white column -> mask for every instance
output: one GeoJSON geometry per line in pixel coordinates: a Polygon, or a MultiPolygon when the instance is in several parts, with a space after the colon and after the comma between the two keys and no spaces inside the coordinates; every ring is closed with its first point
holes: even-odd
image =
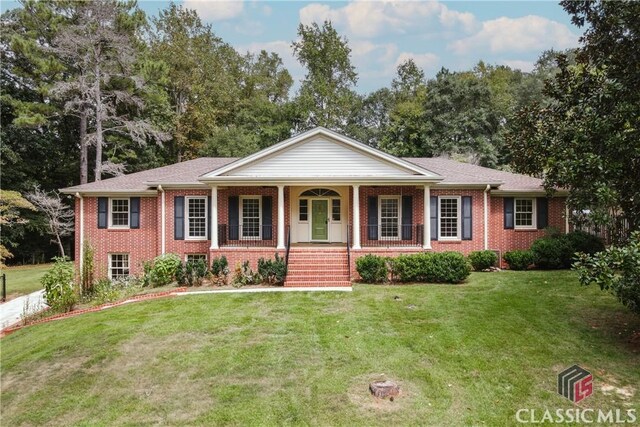
{"type": "Polygon", "coordinates": [[[353,185],[353,238],[352,249],[361,249],[360,236],[360,217],[359,194],[359,185],[353,185]]]}
{"type": "Polygon", "coordinates": [[[285,218],[284,195],[284,185],[278,185],[278,210],[277,233],[277,249],[285,249],[285,218]]]}
{"type": "Polygon", "coordinates": [[[430,221],[431,215],[430,208],[431,210],[430,195],[430,185],[424,185],[424,198],[423,221],[423,249],[431,249],[431,226],[430,221]]]}
{"type": "Polygon", "coordinates": [[[84,201],[82,196],[78,193],[76,193],[76,197],[79,198],[79,210],[80,208],[79,217],[79,223],[80,221],[79,228],[79,271],[80,279],[82,282],[83,268],[84,246],[84,201]]]}
{"type": "Polygon", "coordinates": [[[212,228],[210,232],[211,238],[211,244],[210,249],[215,250],[219,248],[218,237],[218,188],[215,184],[211,189],[211,227],[212,228]]]}
{"type": "Polygon", "coordinates": [[[565,234],[568,234],[570,231],[570,212],[569,207],[567,203],[567,198],[565,198],[565,234]]]}
{"type": "Polygon", "coordinates": [[[487,185],[487,186],[484,192],[484,249],[487,250],[489,249],[488,236],[489,229],[488,220],[488,194],[490,190],[490,185],[487,185]]]}
{"type": "Polygon", "coordinates": [[[165,255],[166,249],[166,204],[165,191],[160,184],[157,189],[161,192],[161,254],[165,255]]]}

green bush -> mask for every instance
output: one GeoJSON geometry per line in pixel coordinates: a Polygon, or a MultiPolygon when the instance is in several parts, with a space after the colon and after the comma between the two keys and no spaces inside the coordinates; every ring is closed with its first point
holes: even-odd
{"type": "Polygon", "coordinates": [[[281,258],[276,252],[274,260],[261,258],[258,261],[258,274],[260,277],[262,282],[271,285],[283,285],[286,276],[287,268],[284,258],[281,258]]]}
{"type": "Polygon", "coordinates": [[[47,304],[55,311],[60,311],[67,312],[72,310],[77,303],[78,299],[78,295],[74,280],[74,270],[73,263],[69,262],[66,258],[56,257],[55,262],[51,269],[45,273],[41,280],[44,290],[44,298],[47,304]]]}
{"type": "Polygon", "coordinates": [[[206,262],[203,260],[194,260],[196,261],[187,262],[181,265],[178,270],[177,278],[179,283],[184,284],[188,286],[202,286],[204,279],[207,275],[208,271],[206,262]]]}
{"type": "Polygon", "coordinates": [[[386,281],[388,277],[388,271],[386,258],[371,254],[368,254],[361,257],[356,260],[356,270],[364,282],[369,283],[381,283],[386,281]]]}
{"type": "Polygon", "coordinates": [[[89,301],[95,305],[99,305],[124,299],[138,292],[142,286],[142,282],[134,278],[120,279],[114,281],[104,278],[97,281],[94,285],[94,290],[89,301]]]}
{"type": "Polygon", "coordinates": [[[605,246],[603,240],[598,237],[582,231],[573,231],[573,232],[566,234],[564,238],[567,239],[572,249],[573,254],[577,253],[594,254],[605,250],[605,246]]]}
{"type": "Polygon", "coordinates": [[[577,253],[593,254],[604,250],[604,243],[600,238],[581,231],[575,231],[567,234],[551,233],[548,236],[538,239],[532,244],[531,248],[535,258],[534,262],[538,268],[545,269],[554,269],[569,268],[574,260],[577,253]]]}
{"type": "Polygon", "coordinates": [[[227,285],[229,272],[228,262],[227,258],[223,255],[223,256],[215,258],[212,261],[210,273],[211,273],[211,281],[213,285],[218,286],[223,286],[227,285]]]}
{"type": "Polygon", "coordinates": [[[534,254],[529,250],[515,250],[509,251],[502,256],[509,266],[510,270],[527,270],[534,262],[534,254]]]}
{"type": "Polygon", "coordinates": [[[471,267],[463,255],[458,252],[440,252],[438,253],[425,253],[406,255],[401,255],[396,258],[394,263],[398,278],[401,282],[451,283],[461,283],[471,274],[471,267]]]}
{"type": "Polygon", "coordinates": [[[603,290],[607,290],[617,297],[620,302],[636,313],[640,314],[640,232],[634,232],[628,244],[624,246],[613,247],[595,254],[589,255],[584,253],[578,254],[578,260],[573,264],[573,268],[578,272],[580,283],[584,285],[595,283],[603,290]]]}
{"type": "Polygon", "coordinates": [[[179,269],[183,263],[178,255],[170,253],[156,257],[151,264],[145,263],[144,267],[145,271],[144,283],[156,287],[167,285],[177,279],[176,275],[180,275],[179,269]]]}
{"type": "Polygon", "coordinates": [[[474,251],[468,254],[468,258],[474,270],[479,271],[487,270],[491,267],[496,265],[498,258],[497,254],[493,251],[489,250],[482,250],[480,251],[474,251]]]}

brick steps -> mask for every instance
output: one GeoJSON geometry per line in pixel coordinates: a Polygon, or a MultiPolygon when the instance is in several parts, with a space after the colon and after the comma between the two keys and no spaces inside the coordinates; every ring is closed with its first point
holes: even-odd
{"type": "Polygon", "coordinates": [[[347,256],[346,249],[338,248],[292,248],[289,254],[289,260],[287,277],[284,286],[295,287],[351,286],[349,267],[347,263],[347,256]]]}

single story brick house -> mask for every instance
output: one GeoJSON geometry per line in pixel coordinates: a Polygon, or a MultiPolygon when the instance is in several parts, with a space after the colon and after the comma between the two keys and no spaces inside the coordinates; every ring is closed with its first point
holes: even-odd
{"type": "Polygon", "coordinates": [[[528,248],[550,225],[565,232],[569,230],[564,193],[560,191],[548,199],[540,179],[440,158],[398,158],[319,126],[244,158],[200,158],[154,169],[63,189],[64,193],[76,195],[76,264],[80,269],[85,242],[93,247],[96,274],[114,277],[141,273],[143,262],[165,253],[175,253],[187,260],[212,258],[225,255],[231,267],[248,259],[254,268],[259,257],[273,257],[276,252],[288,258],[287,286],[348,286],[356,276],[355,260],[364,254],[373,253],[387,256],[425,251],[470,251],[488,249],[503,253],[508,250],[528,248]]]}

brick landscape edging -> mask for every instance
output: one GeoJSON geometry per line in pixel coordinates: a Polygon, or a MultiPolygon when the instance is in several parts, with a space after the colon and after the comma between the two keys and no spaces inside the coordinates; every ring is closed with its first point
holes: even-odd
{"type": "Polygon", "coordinates": [[[163,298],[173,296],[179,293],[183,293],[187,291],[187,287],[181,287],[172,290],[154,293],[136,295],[121,301],[106,303],[96,306],[88,308],[70,311],[71,312],[61,313],[40,319],[38,319],[25,325],[19,324],[20,323],[12,325],[0,331],[0,338],[25,327],[49,322],[66,318],[73,317],[86,313],[99,311],[133,302],[163,298]]]}

